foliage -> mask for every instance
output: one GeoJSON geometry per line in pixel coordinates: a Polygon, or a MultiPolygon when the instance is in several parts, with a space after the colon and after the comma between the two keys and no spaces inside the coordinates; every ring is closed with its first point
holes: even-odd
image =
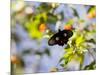
{"type": "MultiPolygon", "coordinates": [[[[60,62],[63,61],[63,64],[61,64],[62,67],[66,67],[69,62],[74,59],[78,61],[80,64],[80,70],[82,67],[82,65],[84,61],[84,56],[87,51],[88,53],[90,48],[89,45],[86,43],[95,43],[94,40],[95,42],[95,38],[94,37],[90,38],[90,37],[87,38],[88,35],[92,36],[96,36],[95,35],[94,29],[93,31],[81,31],[81,34],[80,32],[79,34],[80,31],[74,31],[74,35],[73,36],[68,43],[66,48],[65,49],[65,53],[63,57],[61,58],[60,62]],[[89,41],[92,40],[91,42],[89,41]]],[[[91,48],[92,50],[92,47],[91,48]]]]}
{"type": "MultiPolygon", "coordinates": [[[[80,68],[78,69],[82,70],[86,70],[95,69],[96,63],[95,59],[93,58],[95,60],[88,65],[86,65],[83,69],[83,64],[85,60],[85,54],[88,53],[90,53],[92,57],[93,56],[90,52],[92,49],[95,54],[95,47],[94,47],[96,43],[96,34],[95,23],[89,23],[87,24],[86,20],[80,18],[78,13],[77,10],[71,7],[69,8],[75,13],[71,14],[73,15],[73,18],[66,18],[69,19],[65,21],[64,26],[63,25],[59,25],[63,27],[63,29],[69,29],[73,31],[73,35],[69,40],[64,49],[64,53],[62,57],[60,58],[59,63],[61,67],[66,69],[68,65],[68,63],[72,62],[72,60],[75,60],[79,62],[80,68]],[[76,19],[78,24],[76,26],[76,19]]],[[[36,40],[39,44],[42,42],[40,42],[43,38],[44,36],[48,36],[48,38],[55,33],[53,30],[54,26],[55,28],[56,26],[57,21],[63,21],[65,16],[64,15],[64,11],[63,11],[59,13],[55,14],[55,10],[60,7],[60,4],[54,3],[41,3],[38,7],[34,7],[34,9],[33,13],[29,14],[23,12],[25,7],[23,8],[19,11],[14,12],[10,15],[12,15],[12,19],[11,23],[12,29],[16,27],[16,23],[20,24],[24,28],[28,35],[31,40],[36,40]],[[51,28],[49,27],[53,25],[53,27],[51,28]],[[59,17],[60,15],[60,19],[59,17]]],[[[89,20],[91,19],[91,20],[95,19],[96,15],[95,10],[95,6],[90,6],[90,8],[88,10],[86,15],[89,20]]],[[[36,51],[35,53],[36,55],[40,55],[42,57],[43,54],[48,54],[46,55],[51,56],[51,52],[50,52],[49,48],[46,47],[44,51],[42,52],[36,51]]],[[[58,67],[54,67],[50,72],[54,72],[59,71],[59,69],[58,67]]],[[[12,39],[16,40],[14,37],[17,37],[15,33],[12,33],[14,36],[12,39]]],[[[32,52],[28,51],[27,51],[23,53],[25,54],[29,54],[32,52]]],[[[84,8],[86,7],[85,5],[84,8]]],[[[17,57],[16,60],[17,62],[17,57]]],[[[66,13],[67,15],[67,12],[66,13]]],[[[60,30],[60,27],[59,28],[60,30]]],[[[15,60],[14,61],[15,63],[15,60]]]]}

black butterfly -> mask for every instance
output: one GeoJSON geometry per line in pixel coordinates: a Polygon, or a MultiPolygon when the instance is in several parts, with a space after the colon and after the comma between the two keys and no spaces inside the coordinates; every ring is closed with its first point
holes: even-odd
{"type": "Polygon", "coordinates": [[[55,34],[49,39],[48,44],[51,46],[58,44],[60,46],[64,46],[62,45],[67,44],[68,40],[73,34],[74,33],[70,30],[61,30],[63,31],[59,30],[59,32],[55,34]]]}

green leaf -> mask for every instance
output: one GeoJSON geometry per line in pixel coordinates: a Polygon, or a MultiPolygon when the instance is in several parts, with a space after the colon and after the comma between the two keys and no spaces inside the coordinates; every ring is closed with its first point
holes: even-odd
{"type": "Polygon", "coordinates": [[[91,6],[88,10],[88,12],[93,12],[91,11],[95,10],[96,7],[95,6],[91,6]]]}
{"type": "Polygon", "coordinates": [[[46,48],[45,52],[49,57],[51,55],[49,50],[47,49],[46,48]]]}
{"type": "Polygon", "coordinates": [[[85,43],[85,40],[83,36],[84,35],[79,35],[81,36],[78,36],[75,42],[76,44],[76,46],[80,46],[84,41],[85,43]]]}
{"type": "Polygon", "coordinates": [[[76,9],[72,8],[74,12],[74,16],[77,16],[79,19],[79,17],[78,13],[76,9]]]}
{"type": "Polygon", "coordinates": [[[47,21],[47,23],[55,24],[57,20],[57,16],[54,15],[50,13],[48,13],[47,16],[48,16],[47,21]]]}
{"type": "Polygon", "coordinates": [[[64,59],[64,57],[62,57],[59,61],[59,63],[63,61],[64,59]]]}
{"type": "Polygon", "coordinates": [[[41,4],[37,9],[41,12],[46,11],[47,12],[52,8],[49,4],[45,3],[41,3],[41,4]]]}
{"type": "Polygon", "coordinates": [[[71,25],[72,26],[74,22],[74,21],[75,20],[72,19],[68,20],[69,21],[65,24],[67,25],[71,25]]]}
{"type": "Polygon", "coordinates": [[[65,65],[64,64],[60,64],[60,66],[65,67],[65,65]]]}
{"type": "Polygon", "coordinates": [[[83,70],[92,70],[96,69],[96,62],[94,61],[89,64],[90,65],[85,66],[83,70]]]}

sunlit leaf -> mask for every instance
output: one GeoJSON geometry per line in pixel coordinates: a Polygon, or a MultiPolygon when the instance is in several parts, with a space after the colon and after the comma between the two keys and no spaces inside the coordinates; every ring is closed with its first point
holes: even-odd
{"type": "Polygon", "coordinates": [[[75,40],[76,46],[77,46],[81,45],[85,40],[83,36],[84,35],[81,35],[77,37],[76,42],[75,40]]]}

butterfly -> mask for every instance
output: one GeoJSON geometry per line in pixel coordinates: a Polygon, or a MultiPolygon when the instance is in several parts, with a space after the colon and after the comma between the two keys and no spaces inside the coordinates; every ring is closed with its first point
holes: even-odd
{"type": "Polygon", "coordinates": [[[62,46],[63,46],[65,43],[66,45],[70,37],[72,37],[73,33],[71,30],[62,30],[62,31],[59,29],[58,33],[55,34],[49,39],[48,44],[51,46],[59,44],[57,45],[62,46]]]}

